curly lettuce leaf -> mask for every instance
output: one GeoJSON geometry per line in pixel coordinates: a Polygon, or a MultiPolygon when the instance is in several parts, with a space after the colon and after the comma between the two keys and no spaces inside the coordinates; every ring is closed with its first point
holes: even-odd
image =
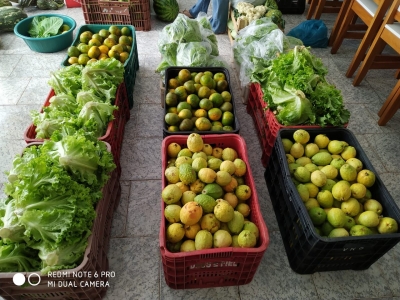
{"type": "Polygon", "coordinates": [[[38,251],[33,249],[29,247],[24,243],[17,243],[5,244],[0,241],[0,272],[26,272],[35,271],[40,269],[40,260],[37,255],[38,251]]]}
{"type": "Polygon", "coordinates": [[[84,91],[92,90],[98,97],[103,98],[109,103],[115,98],[117,87],[120,84],[124,81],[124,67],[122,63],[114,58],[112,58],[105,60],[99,60],[86,66],[85,67],[82,72],[82,86],[84,91]]]}
{"type": "Polygon", "coordinates": [[[93,136],[97,138],[102,136],[106,130],[109,123],[113,118],[113,111],[119,108],[110,104],[106,103],[92,102],[92,101],[86,103],[82,108],[78,116],[79,122],[82,128],[87,132],[92,132],[93,136]]]}
{"type": "Polygon", "coordinates": [[[54,90],[56,95],[61,94],[67,94],[76,97],[77,93],[82,89],[82,74],[83,66],[76,64],[69,66],[50,72],[50,78],[48,83],[54,90]]]}
{"type": "Polygon", "coordinates": [[[79,182],[85,183],[92,187],[93,190],[100,190],[109,178],[109,174],[116,168],[112,154],[108,151],[104,142],[95,140],[90,140],[86,137],[81,135],[74,135],[72,136],[68,136],[57,142],[50,140],[45,141],[42,147],[42,152],[49,156],[56,161],[71,174],[71,176],[79,182]]]}

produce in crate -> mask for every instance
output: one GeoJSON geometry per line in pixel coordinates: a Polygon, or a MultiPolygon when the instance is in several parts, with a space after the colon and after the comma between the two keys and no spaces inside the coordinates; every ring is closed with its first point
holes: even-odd
{"type": "Polygon", "coordinates": [[[39,145],[33,145],[25,149],[23,154],[15,157],[11,170],[7,172],[8,178],[4,191],[8,198],[0,200],[0,272],[19,272],[40,271],[45,274],[50,271],[74,268],[81,262],[88,243],[88,238],[91,233],[93,222],[96,216],[95,207],[102,196],[101,190],[115,167],[112,154],[108,150],[104,142],[99,141],[76,135],[67,137],[58,142],[49,140],[39,145]]]}
{"type": "Polygon", "coordinates": [[[104,134],[109,122],[113,117],[113,111],[119,108],[113,105],[118,85],[124,81],[124,68],[121,62],[113,58],[97,61],[86,66],[74,65],[68,66],[52,72],[48,83],[54,90],[56,95],[51,98],[49,106],[43,107],[43,112],[31,111],[31,115],[33,123],[36,127],[36,138],[43,139],[50,138],[56,131],[60,136],[72,134],[78,131],[98,137],[100,137],[104,134]]]}
{"type": "Polygon", "coordinates": [[[336,140],[330,140],[328,136],[319,133],[311,142],[309,133],[303,129],[298,129],[293,134],[293,140],[283,138],[282,140],[292,179],[314,225],[317,232],[322,236],[326,236],[330,238],[349,236],[360,236],[376,234],[394,233],[398,231],[398,225],[396,220],[385,216],[381,203],[373,198],[369,189],[375,184],[375,174],[370,170],[363,168],[363,162],[357,158],[357,152],[355,148],[344,141],[336,140]]]}
{"type": "Polygon", "coordinates": [[[79,37],[80,44],[70,46],[68,49],[68,64],[75,64],[86,65],[87,63],[112,57],[120,61],[121,63],[125,63],[129,58],[133,41],[132,33],[129,28],[125,26],[121,28],[115,25],[111,25],[108,29],[102,29],[98,32],[93,32],[89,30],[82,32],[79,37]]]}
{"type": "Polygon", "coordinates": [[[209,71],[190,73],[189,69],[181,69],[176,77],[168,79],[168,92],[165,97],[166,107],[166,113],[164,120],[168,127],[168,131],[190,131],[194,130],[205,131],[234,131],[235,117],[233,113],[232,97],[228,89],[228,83],[224,73],[220,72],[213,73],[209,71]]]}
{"type": "Polygon", "coordinates": [[[270,66],[253,74],[253,78],[257,80],[261,84],[264,96],[264,100],[268,103],[268,108],[275,113],[278,121],[284,125],[314,124],[322,126],[332,125],[335,126],[342,126],[348,122],[351,113],[344,106],[341,91],[334,86],[328,83],[325,77],[328,71],[321,59],[313,55],[307,47],[301,46],[295,46],[294,49],[280,55],[276,59],[272,60],[270,66]]]}
{"type": "Polygon", "coordinates": [[[246,202],[251,196],[251,188],[244,182],[243,177],[246,173],[246,163],[239,158],[235,149],[227,147],[223,149],[204,143],[200,135],[193,133],[187,137],[187,148],[183,148],[177,143],[169,144],[167,150],[169,162],[165,174],[168,184],[163,190],[161,196],[166,205],[164,211],[165,218],[169,223],[166,229],[167,248],[172,252],[181,252],[224,247],[256,247],[259,236],[259,230],[256,224],[246,219],[250,215],[250,210],[246,202]],[[204,160],[204,165],[200,169],[194,168],[196,160],[204,160]],[[185,162],[177,164],[181,157],[186,157],[185,162]]]}

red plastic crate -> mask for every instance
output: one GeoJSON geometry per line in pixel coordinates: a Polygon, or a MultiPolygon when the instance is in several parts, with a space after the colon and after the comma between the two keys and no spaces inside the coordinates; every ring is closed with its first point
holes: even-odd
{"type": "Polygon", "coordinates": [[[90,24],[101,24],[132,25],[134,26],[136,31],[147,31],[151,30],[150,5],[150,0],[130,0],[126,2],[99,0],[82,0],[82,5],[85,23],[90,24]]]}
{"type": "MultiPolygon", "coordinates": [[[[202,135],[203,141],[215,147],[219,147],[223,148],[230,147],[236,150],[240,158],[246,162],[247,166],[247,171],[244,178],[247,185],[249,185],[252,191],[251,198],[245,202],[250,205],[251,212],[249,219],[258,226],[260,233],[259,241],[256,248],[239,248],[229,247],[216,249],[198,250],[190,252],[174,253],[170,252],[166,247],[166,239],[165,235],[166,223],[164,215],[165,202],[161,199],[161,222],[159,238],[162,261],[165,279],[168,286],[175,289],[204,288],[243,285],[251,282],[262,259],[263,255],[269,244],[269,237],[268,230],[262,216],[259,205],[254,179],[253,179],[248,158],[246,145],[244,139],[238,135],[234,134],[226,134],[222,135],[202,135]]],[[[162,143],[162,174],[164,174],[168,159],[166,151],[169,144],[174,142],[186,147],[187,135],[173,135],[165,138],[162,143]]],[[[163,175],[162,182],[163,189],[168,183],[163,175]]]]}
{"type": "Polygon", "coordinates": [[[81,7],[81,3],[80,0],[65,0],[66,6],[68,8],[70,8],[81,7]]]}
{"type": "MultiPolygon", "coordinates": [[[[31,300],[54,299],[89,300],[102,299],[105,295],[107,291],[106,283],[109,279],[105,272],[109,271],[109,264],[107,256],[111,232],[111,224],[115,208],[121,195],[121,189],[119,183],[119,176],[115,169],[111,174],[109,180],[103,188],[103,198],[97,203],[96,210],[96,217],[93,224],[92,233],[88,240],[88,245],[85,252],[83,260],[79,266],[73,269],[63,270],[57,271],[64,276],[58,277],[43,275],[39,271],[35,272],[22,272],[26,279],[32,274],[37,273],[41,278],[40,283],[35,286],[30,285],[24,286],[18,286],[13,283],[13,278],[16,273],[12,272],[4,273],[0,272],[0,296],[7,300],[31,300]],[[84,286],[87,281],[102,281],[104,286],[94,287],[84,286]],[[77,277],[78,272],[91,272],[91,276],[77,277]],[[98,278],[94,277],[95,272],[97,272],[98,278]],[[61,285],[69,283],[69,287],[61,285]]],[[[37,282],[38,275],[32,275],[32,282],[37,282]]]]}
{"type": "MultiPolygon", "coordinates": [[[[119,161],[120,153],[122,145],[122,140],[124,132],[125,124],[130,117],[129,105],[128,101],[126,88],[124,82],[118,87],[114,104],[118,106],[118,110],[115,110],[113,114],[115,118],[109,122],[106,132],[103,136],[98,138],[100,140],[109,143],[111,147],[111,151],[113,154],[115,162],[119,165],[119,161]]],[[[36,126],[32,124],[25,129],[24,137],[25,143],[43,142],[43,139],[36,139],[36,126]]],[[[50,98],[55,95],[54,90],[51,90],[48,95],[46,100],[43,105],[43,107],[50,106],[50,98]]],[[[43,112],[43,108],[41,108],[39,112],[43,112]]]]}

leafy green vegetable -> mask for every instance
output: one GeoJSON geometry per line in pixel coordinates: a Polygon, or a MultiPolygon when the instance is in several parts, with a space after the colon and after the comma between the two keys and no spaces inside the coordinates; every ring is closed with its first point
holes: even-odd
{"type": "Polygon", "coordinates": [[[25,243],[18,243],[4,244],[0,239],[0,272],[25,272],[34,271],[40,269],[40,261],[37,255],[37,251],[33,249],[28,247],[25,243]]]}
{"type": "Polygon", "coordinates": [[[334,86],[327,83],[325,77],[327,70],[320,59],[311,54],[307,47],[301,46],[296,46],[293,50],[282,54],[272,61],[269,67],[264,70],[257,78],[261,84],[264,95],[264,100],[268,103],[268,107],[275,112],[279,122],[284,125],[296,125],[306,123],[324,126],[328,125],[341,126],[348,122],[350,114],[344,107],[341,93],[334,86]]]}
{"type": "Polygon", "coordinates": [[[65,137],[60,141],[49,140],[38,146],[31,146],[25,149],[24,153],[15,157],[12,168],[8,173],[8,181],[5,185],[4,191],[9,198],[0,200],[0,271],[10,272],[40,270],[44,272],[66,268],[74,268],[81,261],[86,248],[96,214],[95,205],[102,195],[101,190],[115,166],[112,155],[107,149],[104,142],[88,139],[82,136],[75,135],[65,137]]]}
{"type": "Polygon", "coordinates": [[[101,188],[109,178],[109,174],[115,167],[112,154],[108,152],[106,146],[102,141],[92,140],[80,135],[74,135],[72,136],[68,136],[57,142],[50,140],[46,140],[42,147],[42,151],[55,160],[70,173],[73,179],[91,186],[93,190],[100,190],[101,188]]]}
{"type": "Polygon", "coordinates": [[[82,72],[82,86],[85,91],[92,90],[99,97],[106,99],[111,104],[111,100],[115,98],[117,87],[120,84],[124,81],[124,67],[122,63],[114,58],[110,58],[112,59],[99,60],[86,66],[85,67],[82,72]]]}
{"type": "Polygon", "coordinates": [[[265,17],[267,17],[271,18],[272,22],[273,22],[278,25],[281,29],[284,29],[285,27],[285,21],[283,18],[282,12],[278,9],[269,9],[265,15],[265,17]]]}
{"type": "Polygon", "coordinates": [[[85,131],[93,133],[93,136],[97,138],[102,136],[106,130],[109,123],[113,118],[113,113],[118,107],[111,105],[107,103],[103,103],[90,101],[85,104],[82,108],[78,116],[79,121],[82,125],[81,126],[85,131]]]}
{"type": "Polygon", "coordinates": [[[53,36],[58,35],[61,27],[62,27],[63,23],[63,19],[58,17],[35,16],[33,19],[28,31],[31,37],[37,38],[41,38],[53,36]]]}
{"type": "Polygon", "coordinates": [[[79,65],[73,65],[62,68],[55,71],[50,72],[50,78],[48,83],[54,90],[56,95],[61,94],[66,94],[75,97],[82,88],[82,74],[83,66],[79,65]]]}
{"type": "Polygon", "coordinates": [[[275,0],[266,0],[265,4],[263,5],[269,9],[278,9],[278,6],[275,0]]]}

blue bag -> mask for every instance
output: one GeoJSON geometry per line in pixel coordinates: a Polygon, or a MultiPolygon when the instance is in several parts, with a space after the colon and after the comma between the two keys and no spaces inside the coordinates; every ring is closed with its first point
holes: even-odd
{"type": "Polygon", "coordinates": [[[313,48],[326,48],[328,44],[328,29],[324,22],[320,20],[308,20],[304,21],[292,29],[287,33],[287,36],[295,37],[301,40],[305,46],[309,46],[313,48]]]}

